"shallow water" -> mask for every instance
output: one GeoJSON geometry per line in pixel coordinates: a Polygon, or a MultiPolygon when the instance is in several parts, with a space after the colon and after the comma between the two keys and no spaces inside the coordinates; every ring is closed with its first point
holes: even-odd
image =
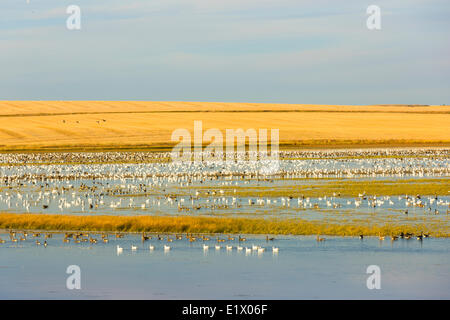
{"type": "Polygon", "coordinates": [[[32,237],[22,242],[0,244],[0,299],[74,299],[78,298],[95,299],[113,299],[117,298],[136,299],[344,299],[450,299],[450,239],[427,238],[422,241],[401,239],[393,242],[389,240],[381,241],[373,237],[359,238],[327,237],[326,241],[320,243],[310,236],[283,237],[267,242],[264,237],[247,236],[247,241],[241,243],[245,248],[255,245],[267,248],[262,254],[237,251],[238,240],[221,243],[221,250],[215,250],[215,236],[208,242],[210,249],[205,252],[202,247],[203,241],[191,243],[184,238],[170,243],[171,250],[165,253],[163,247],[168,241],[152,239],[142,243],[139,235],[126,235],[121,239],[110,237],[110,243],[63,243],[61,233],[48,240],[48,247],[38,246],[32,237]],[[70,265],[78,265],[81,269],[81,290],[70,290],[66,288],[66,268],[70,265]],[[381,269],[381,289],[369,290],[366,285],[367,277],[366,270],[369,265],[378,265],[381,269]],[[116,248],[117,244],[124,248],[123,253],[118,255],[116,248]],[[279,247],[279,254],[272,253],[271,246],[279,247]],[[224,245],[233,245],[233,250],[227,251],[224,245]],[[131,251],[131,245],[138,245],[137,251],[131,251]],[[150,243],[155,246],[154,252],[149,250],[150,243]]]}
{"type": "MultiPolygon", "coordinates": [[[[248,241],[241,243],[243,247],[261,246],[267,249],[262,253],[237,251],[237,240],[221,243],[221,250],[215,250],[215,236],[206,242],[211,247],[205,252],[202,247],[203,241],[191,243],[185,239],[170,242],[153,239],[142,243],[140,235],[129,234],[122,238],[110,237],[109,243],[63,243],[63,234],[55,234],[47,240],[48,247],[35,244],[37,238],[30,235],[26,241],[10,242],[8,233],[0,232],[0,237],[8,241],[0,245],[0,299],[112,299],[119,298],[142,299],[430,299],[450,299],[450,239],[427,238],[422,241],[401,239],[380,241],[374,237],[357,238],[329,237],[323,242],[317,242],[315,237],[277,236],[277,240],[267,242],[263,236],[247,236],[248,241]],[[66,289],[67,268],[70,264],[81,267],[81,290],[66,289]],[[368,290],[366,268],[377,264],[381,269],[381,289],[368,290]],[[124,248],[123,254],[117,255],[116,245],[124,248]],[[170,244],[171,250],[164,253],[163,244],[170,244]],[[272,246],[279,247],[279,254],[272,254],[272,246]],[[225,250],[225,245],[233,245],[232,251],[225,250]],[[135,252],[130,249],[132,245],[139,246],[135,252]],[[149,250],[150,243],[156,247],[154,251],[149,250]]],[[[164,163],[110,164],[55,164],[50,161],[104,160],[105,154],[54,154],[0,155],[0,207],[0,212],[22,212],[79,215],[109,214],[116,215],[182,215],[194,213],[198,216],[260,216],[266,218],[277,216],[309,220],[344,221],[369,219],[373,222],[400,222],[404,225],[413,222],[433,223],[444,229],[450,224],[448,212],[450,196],[445,194],[421,196],[424,206],[418,208],[416,196],[377,196],[376,207],[371,206],[375,200],[369,197],[347,198],[325,194],[321,197],[307,199],[295,198],[288,200],[289,194],[278,197],[263,197],[258,195],[257,187],[265,187],[274,190],[285,190],[300,184],[321,184],[318,179],[301,180],[305,177],[362,180],[441,178],[449,179],[450,160],[446,151],[437,157],[398,158],[284,160],[280,162],[283,177],[255,175],[256,169],[244,164],[222,169],[204,165],[176,165],[164,163]],[[248,191],[244,196],[229,194],[235,185],[248,191]],[[31,161],[51,164],[22,165],[31,161]]],[[[139,160],[151,155],[137,153],[114,153],[105,155],[108,159],[139,160]]],[[[100,235],[90,235],[100,240],[100,235]]]]}
{"type": "MultiPolygon", "coordinates": [[[[408,209],[409,216],[425,218],[432,216],[446,226],[450,221],[447,215],[450,204],[450,197],[446,194],[439,194],[439,199],[435,201],[435,196],[425,196],[420,200],[423,204],[422,208],[413,205],[412,201],[419,201],[413,196],[378,196],[375,201],[370,194],[367,198],[341,197],[331,194],[303,199],[295,197],[289,199],[289,191],[299,185],[306,185],[313,188],[329,182],[350,181],[372,181],[388,179],[402,180],[407,179],[419,181],[421,177],[409,175],[399,177],[391,175],[376,175],[372,177],[325,180],[317,179],[298,180],[296,175],[281,179],[262,179],[234,177],[222,177],[211,179],[192,176],[182,178],[169,176],[163,177],[138,177],[119,178],[108,176],[115,170],[120,170],[124,176],[136,172],[131,168],[138,165],[114,165],[112,172],[105,169],[109,165],[97,165],[105,170],[99,177],[93,178],[82,177],[84,173],[90,173],[94,167],[82,169],[78,166],[60,165],[70,177],[60,172],[58,178],[51,178],[54,169],[50,166],[5,167],[0,169],[0,212],[22,213],[22,212],[79,215],[103,214],[114,215],[182,215],[193,212],[197,215],[262,216],[268,217],[281,215],[288,218],[299,218],[310,220],[317,220],[334,213],[334,218],[349,217],[340,213],[358,214],[361,219],[373,219],[373,214],[380,215],[391,214],[396,219],[405,220],[403,214],[408,209]],[[19,171],[30,173],[37,168],[42,171],[39,176],[22,176],[19,171]],[[285,196],[270,196],[271,192],[281,192],[285,196]],[[258,195],[264,190],[268,191],[269,196],[264,197],[258,195]],[[246,195],[240,197],[239,192],[244,191],[246,195]],[[76,172],[75,177],[70,176],[76,172]]],[[[447,175],[438,177],[442,179],[448,179],[447,175]]]]}

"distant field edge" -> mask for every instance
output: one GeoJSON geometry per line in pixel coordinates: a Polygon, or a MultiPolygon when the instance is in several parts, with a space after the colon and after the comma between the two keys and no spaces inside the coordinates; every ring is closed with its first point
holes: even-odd
{"type": "Polygon", "coordinates": [[[297,219],[232,218],[202,217],[196,217],[184,216],[180,217],[160,216],[113,216],[107,215],[85,216],[78,216],[42,214],[22,214],[0,213],[0,229],[7,230],[73,231],[106,232],[147,232],[170,233],[199,233],[222,234],[267,234],[290,235],[312,235],[357,236],[362,234],[366,236],[391,235],[398,235],[400,232],[418,234],[422,232],[429,233],[434,237],[450,237],[449,228],[444,226],[438,229],[431,230],[429,226],[422,224],[415,224],[401,225],[392,223],[380,224],[367,224],[363,226],[352,224],[328,224],[297,219]]]}
{"type": "MultiPolygon", "coordinates": [[[[2,145],[0,142],[0,153],[41,152],[102,152],[129,151],[166,152],[171,150],[177,143],[161,142],[163,143],[143,144],[129,144],[99,143],[60,144],[44,145],[39,144],[23,145],[19,144],[15,145],[2,145]]],[[[441,147],[446,148],[450,147],[450,141],[444,140],[435,141],[423,140],[337,140],[323,139],[320,140],[281,141],[279,145],[280,150],[311,149],[326,149],[365,148],[379,148],[420,147],[424,148],[431,147],[441,147]]]]}
{"type": "Polygon", "coordinates": [[[33,117],[63,116],[88,115],[124,114],[154,114],[177,113],[376,113],[402,114],[406,113],[411,114],[440,114],[449,115],[450,111],[409,111],[411,110],[404,111],[362,110],[297,110],[275,109],[265,109],[263,110],[170,110],[148,111],[110,111],[88,112],[65,112],[43,113],[2,114],[0,114],[0,118],[10,118],[33,117]]]}

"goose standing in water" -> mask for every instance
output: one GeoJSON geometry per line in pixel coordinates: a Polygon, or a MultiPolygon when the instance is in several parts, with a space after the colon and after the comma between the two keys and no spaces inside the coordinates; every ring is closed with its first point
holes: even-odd
{"type": "Polygon", "coordinates": [[[318,242],[322,242],[326,240],[325,238],[322,238],[318,235],[317,234],[316,241],[318,242]]]}

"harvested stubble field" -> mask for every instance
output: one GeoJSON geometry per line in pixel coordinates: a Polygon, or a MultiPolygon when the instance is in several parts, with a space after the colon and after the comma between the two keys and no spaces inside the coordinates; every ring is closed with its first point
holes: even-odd
{"type": "Polygon", "coordinates": [[[73,101],[0,101],[0,151],[99,150],[166,150],[172,147],[171,134],[176,128],[186,128],[193,134],[194,120],[203,120],[203,130],[216,127],[225,134],[225,129],[254,128],[280,129],[280,148],[349,147],[392,146],[450,146],[450,131],[447,126],[450,121],[450,106],[410,106],[406,105],[376,106],[339,106],[249,103],[165,102],[73,101]]]}

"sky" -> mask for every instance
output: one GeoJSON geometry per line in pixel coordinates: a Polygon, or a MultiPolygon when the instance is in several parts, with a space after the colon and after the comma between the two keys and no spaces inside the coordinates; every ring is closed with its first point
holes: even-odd
{"type": "Polygon", "coordinates": [[[322,104],[450,104],[450,1],[443,0],[176,0],[0,0],[0,100],[128,100],[252,102],[322,104]],[[368,17],[366,10],[369,5],[378,5],[381,11],[381,30],[369,30],[365,24],[368,17]],[[81,10],[81,30],[69,30],[66,25],[68,5],[78,5],[81,10]]]}

